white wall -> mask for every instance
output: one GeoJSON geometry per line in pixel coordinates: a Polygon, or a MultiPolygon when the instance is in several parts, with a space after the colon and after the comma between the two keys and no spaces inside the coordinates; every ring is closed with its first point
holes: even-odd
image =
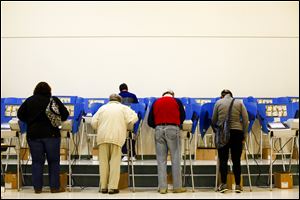
{"type": "Polygon", "coordinates": [[[140,97],[151,96],[160,96],[164,89],[172,88],[178,96],[201,97],[217,97],[223,88],[230,88],[236,96],[299,96],[299,2],[6,2],[1,1],[1,97],[27,97],[31,94],[35,85],[42,80],[50,83],[55,95],[76,95],[84,97],[105,97],[114,92],[118,92],[118,85],[123,82],[128,83],[130,89],[140,97]]]}

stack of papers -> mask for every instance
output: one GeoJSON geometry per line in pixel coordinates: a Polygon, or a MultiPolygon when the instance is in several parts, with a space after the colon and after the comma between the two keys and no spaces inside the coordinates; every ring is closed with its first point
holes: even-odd
{"type": "Polygon", "coordinates": [[[2,123],[1,125],[1,129],[10,129],[10,125],[7,123],[2,123]]]}

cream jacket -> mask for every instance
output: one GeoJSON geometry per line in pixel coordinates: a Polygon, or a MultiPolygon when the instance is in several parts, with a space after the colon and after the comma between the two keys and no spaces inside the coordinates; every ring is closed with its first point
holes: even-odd
{"type": "Polygon", "coordinates": [[[138,118],[137,114],[129,107],[122,104],[116,101],[110,101],[110,102],[102,106],[95,114],[92,118],[91,124],[94,129],[97,129],[97,144],[99,145],[105,143],[109,143],[117,145],[122,147],[125,142],[127,133],[127,128],[136,122],[137,122],[138,118]]]}

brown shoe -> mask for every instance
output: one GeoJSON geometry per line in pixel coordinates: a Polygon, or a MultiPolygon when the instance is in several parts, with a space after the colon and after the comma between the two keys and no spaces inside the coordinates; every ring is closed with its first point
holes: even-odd
{"type": "Polygon", "coordinates": [[[65,189],[63,188],[59,188],[61,189],[50,189],[51,194],[52,193],[56,193],[65,192],[65,189]]]}
{"type": "Polygon", "coordinates": [[[38,194],[42,193],[42,189],[36,189],[34,190],[36,194],[38,194]]]}
{"type": "Polygon", "coordinates": [[[184,188],[177,188],[179,189],[175,189],[174,188],[173,193],[182,193],[188,191],[184,188]]]}
{"type": "Polygon", "coordinates": [[[119,190],[117,189],[109,189],[108,193],[110,194],[114,194],[119,193],[119,190]]]}
{"type": "Polygon", "coordinates": [[[101,193],[105,194],[108,193],[108,189],[101,189],[101,193]]]}
{"type": "Polygon", "coordinates": [[[166,194],[168,191],[166,188],[164,189],[159,189],[159,193],[162,194],[166,194]]]}

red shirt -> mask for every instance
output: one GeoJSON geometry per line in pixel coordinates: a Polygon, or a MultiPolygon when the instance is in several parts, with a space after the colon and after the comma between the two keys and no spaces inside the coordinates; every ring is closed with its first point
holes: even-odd
{"type": "Polygon", "coordinates": [[[149,115],[148,122],[149,126],[154,127],[160,124],[174,124],[180,126],[184,120],[185,118],[185,112],[182,104],[180,100],[172,97],[166,96],[165,96],[158,99],[154,102],[150,112],[149,115]]]}

